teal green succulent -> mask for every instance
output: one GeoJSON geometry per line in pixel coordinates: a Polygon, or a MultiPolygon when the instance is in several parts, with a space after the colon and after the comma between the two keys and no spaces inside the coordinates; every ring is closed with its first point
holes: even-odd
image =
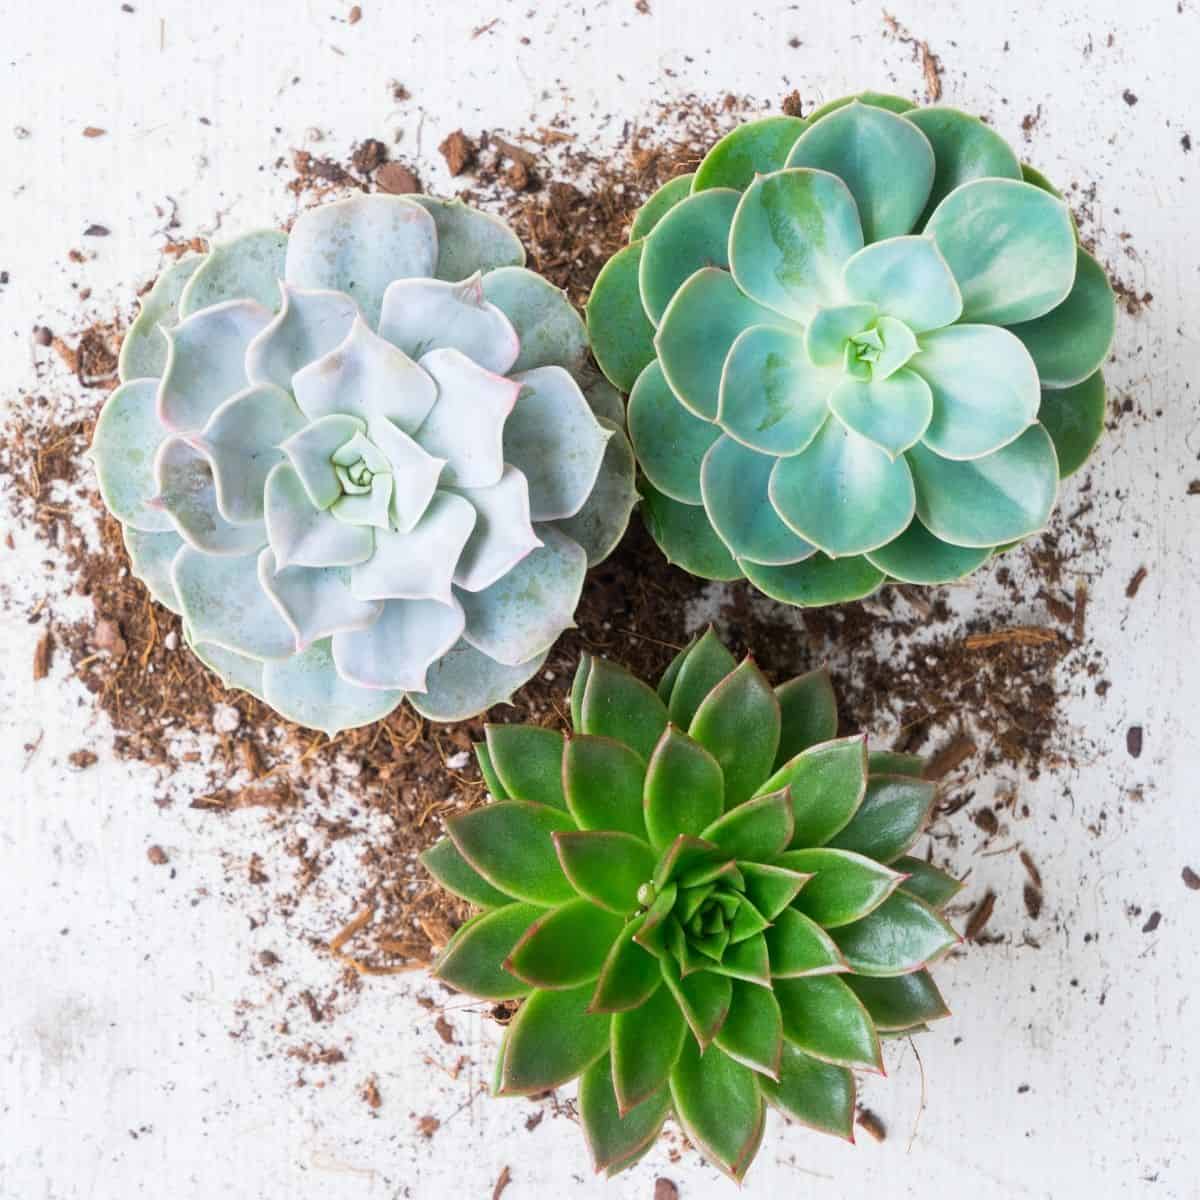
{"type": "Polygon", "coordinates": [[[289,233],[255,232],[169,267],[148,295],[121,348],[120,378],[97,423],[92,450],[104,501],[122,523],[133,568],[157,600],[181,616],[188,644],[226,683],[256,695],[293,721],[331,732],[379,719],[407,698],[427,718],[457,720],[505,699],[538,670],[560,632],[570,626],[587,568],[609,554],[624,531],[636,496],[620,397],[588,367],[585,325],[562,293],[525,267],[522,245],[506,224],[457,202],[372,194],[328,204],[302,213],[289,233]]]}
{"type": "Polygon", "coordinates": [[[837,737],[836,704],[827,672],[815,671],[772,688],[750,658],[739,664],[710,630],[675,658],[655,691],[605,659],[583,658],[570,696],[573,735],[531,726],[490,726],[477,754],[493,802],[448,821],[448,835],[421,858],[442,885],[482,910],[457,931],[435,964],[435,975],[459,990],[485,999],[522,1001],[504,1036],[493,1084],[497,1095],[531,1095],[579,1079],[579,1113],[596,1168],[613,1175],[645,1154],[672,1113],[710,1162],[740,1181],[760,1147],[767,1104],[805,1125],[852,1140],[856,1069],[882,1071],[881,1039],[921,1030],[948,1011],[928,968],[959,941],[940,911],[961,885],[911,853],[928,820],[935,792],[914,755],[867,752],[865,737],[837,737]]]}
{"type": "Polygon", "coordinates": [[[1105,394],[1101,367],[1113,340],[1116,303],[1103,269],[1080,245],[1063,199],[986,124],[950,107],[917,108],[900,98],[868,94],[830,104],[805,119],[780,115],[741,126],[715,145],[693,175],[674,179],[648,200],[635,219],[630,242],[602,270],[588,304],[588,325],[597,362],[616,387],[629,393],[628,428],[642,473],[645,521],[667,556],[695,574],[716,579],[745,578],[772,597],[795,604],[827,604],[867,595],[887,579],[931,585],[964,577],[997,551],[1045,527],[1061,480],[1084,462],[1104,427],[1105,394]]]}

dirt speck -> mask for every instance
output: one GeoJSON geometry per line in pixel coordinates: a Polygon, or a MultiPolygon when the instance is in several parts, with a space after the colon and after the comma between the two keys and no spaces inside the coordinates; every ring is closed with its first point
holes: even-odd
{"type": "Polygon", "coordinates": [[[438,148],[445,160],[451,175],[456,177],[462,174],[474,163],[477,151],[476,144],[460,129],[449,134],[442,142],[438,148]]]}
{"type": "Polygon", "coordinates": [[[153,865],[158,866],[167,865],[169,861],[168,856],[163,848],[159,844],[154,844],[147,848],[146,854],[147,860],[153,865]]]}

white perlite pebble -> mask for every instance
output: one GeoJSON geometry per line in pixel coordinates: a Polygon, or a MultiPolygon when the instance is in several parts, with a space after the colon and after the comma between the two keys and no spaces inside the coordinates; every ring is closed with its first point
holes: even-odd
{"type": "Polygon", "coordinates": [[[470,757],[467,751],[459,751],[446,760],[446,767],[451,770],[459,770],[467,766],[470,757]]]}
{"type": "Polygon", "coordinates": [[[213,727],[216,732],[226,734],[234,732],[238,728],[241,719],[240,714],[236,707],[224,703],[213,706],[213,727]]]}
{"type": "Polygon", "coordinates": [[[173,651],[178,648],[179,641],[177,632],[172,629],[164,638],[164,648],[169,651],[173,651]]]}

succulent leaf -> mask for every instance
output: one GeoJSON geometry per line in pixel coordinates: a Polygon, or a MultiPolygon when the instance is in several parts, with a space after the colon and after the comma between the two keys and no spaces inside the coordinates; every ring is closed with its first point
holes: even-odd
{"type": "Polygon", "coordinates": [[[595,280],[586,307],[587,326],[593,353],[602,372],[618,390],[628,393],[641,372],[655,357],[654,339],[655,328],[641,307],[639,284],[639,270],[644,241],[637,241],[617,252],[602,269],[595,280]]]}
{"type": "Polygon", "coordinates": [[[928,531],[915,515],[907,530],[888,544],[878,548],[866,556],[872,565],[898,581],[929,585],[952,582],[968,575],[988,559],[994,551],[991,547],[974,548],[957,546],[942,540],[928,531]]]}
{"type": "Polygon", "coordinates": [[[775,980],[774,991],[781,1008],[785,1038],[805,1053],[829,1063],[881,1072],[882,1060],[879,1038],[865,1007],[839,975],[825,974],[775,980]]]}
{"type": "Polygon", "coordinates": [[[610,1016],[588,1012],[591,985],[565,990],[537,990],[525,1000],[507,1031],[502,1050],[498,1095],[526,1095],[551,1089],[579,1075],[608,1050],[611,1020],[610,1016]]]}
{"type": "Polygon", "coordinates": [[[673,177],[658,188],[640,207],[631,226],[630,235],[630,242],[636,242],[648,235],[666,214],[689,195],[693,189],[694,174],[686,174],[673,177]]]}
{"type": "Polygon", "coordinates": [[[861,803],[866,791],[867,773],[866,739],[860,735],[821,743],[805,749],[775,771],[759,790],[771,792],[787,786],[791,791],[795,828],[792,845],[796,847],[820,847],[848,824],[861,803]]]}
{"type": "Polygon", "coordinates": [[[767,1102],[803,1125],[853,1141],[853,1128],[855,1112],[855,1089],[853,1075],[847,1068],[830,1064],[809,1056],[785,1040],[780,1064],[778,1080],[759,1079],[760,1088],[767,1102]]]}
{"type": "Polygon", "coordinates": [[[279,308],[270,324],[252,339],[246,350],[246,372],[251,383],[272,384],[290,393],[293,375],[307,364],[325,357],[346,339],[360,314],[356,302],[345,294],[335,291],[303,291],[281,281],[277,284],[281,299],[273,306],[279,308]]]}
{"type": "Polygon", "coordinates": [[[776,757],[776,769],[791,761],[795,756],[817,744],[833,740],[836,736],[838,720],[836,700],[828,668],[820,668],[789,680],[775,689],[781,712],[781,727],[780,742],[776,757]]]}
{"type": "Polygon", "coordinates": [[[687,1028],[682,1011],[669,987],[663,986],[652,992],[641,1006],[614,1014],[611,1031],[612,1077],[619,1110],[626,1113],[657,1092],[668,1080],[671,1068],[678,1058],[687,1034],[687,1028]]]}
{"type": "Polygon", "coordinates": [[[833,929],[861,919],[882,904],[904,881],[903,875],[866,856],[843,849],[815,847],[787,851],[778,861],[792,870],[813,876],[795,900],[795,906],[799,912],[810,917],[825,929],[833,929]]]}
{"type": "Polygon", "coordinates": [[[534,726],[504,725],[485,725],[486,744],[490,763],[507,798],[536,802],[565,810],[567,806],[563,789],[562,766],[565,739],[557,731],[534,726]]]}
{"type": "Polygon", "coordinates": [[[817,922],[794,907],[788,907],[780,912],[765,936],[773,979],[794,978],[843,972],[849,969],[848,964],[827,932],[817,922]]]}
{"type": "Polygon", "coordinates": [[[519,352],[510,369],[514,372],[523,372],[546,366],[560,366],[579,379],[586,366],[588,346],[586,329],[582,320],[562,291],[537,274],[520,266],[510,266],[486,272],[482,280],[483,296],[507,317],[519,338],[519,352]]]}
{"type": "Polygon", "coordinates": [[[683,504],[696,505],[701,502],[700,470],[705,454],[722,433],[717,426],[698,417],[678,401],[667,383],[660,364],[656,359],[647,365],[634,382],[629,399],[628,412],[629,433],[635,452],[645,474],[652,484],[666,495],[683,504]]]}
{"type": "Polygon", "coordinates": [[[832,935],[855,974],[884,977],[902,975],[918,969],[935,960],[960,940],[954,930],[931,908],[916,897],[899,890],[862,919],[835,930],[832,935]]]}
{"type": "Polygon", "coordinates": [[[709,625],[701,636],[676,658],[660,686],[659,693],[668,705],[668,714],[671,721],[681,728],[686,728],[690,725],[701,702],[737,665],[736,660],[709,625]],[[669,674],[671,683],[663,692],[669,674]]]}
{"type": "MultiPolygon", "coordinates": [[[[663,984],[658,958],[634,939],[641,926],[644,918],[635,917],[626,923],[614,941],[601,969],[591,1003],[592,1011],[617,1013],[640,1009],[663,984]]],[[[678,1017],[678,1011],[672,1000],[671,1009],[678,1017]]],[[[678,1021],[682,1027],[682,1016],[678,1021]]]]}
{"type": "Polygon", "coordinates": [[[636,1158],[656,1140],[670,1108],[670,1093],[665,1084],[639,1104],[624,1112],[620,1108],[613,1085],[613,1069],[610,1057],[604,1056],[591,1065],[581,1077],[579,1096],[579,1114],[596,1172],[619,1168],[636,1158]]]}
{"type": "Polygon", "coordinates": [[[701,836],[716,845],[729,857],[754,862],[772,862],[778,859],[791,841],[795,826],[789,789],[785,788],[731,805],[727,812],[702,831],[701,836]]]}
{"type": "Polygon", "coordinates": [[[437,977],[454,988],[486,999],[501,1000],[523,997],[531,992],[531,985],[508,971],[504,964],[527,930],[548,911],[531,904],[516,902],[490,910],[468,921],[456,931],[438,959],[437,977]]]}
{"type": "Polygon", "coordinates": [[[828,846],[852,851],[884,863],[890,863],[910,849],[928,821],[937,789],[933,783],[905,775],[872,775],[868,780],[866,792],[862,803],[848,824],[827,842],[828,846]]]}
{"type": "Polygon", "coordinates": [[[770,989],[736,979],[733,985],[731,1005],[727,1019],[715,1039],[716,1047],[734,1060],[771,1079],[777,1079],[783,1048],[782,1016],[778,1002],[770,989]]]}
{"type": "Polygon", "coordinates": [[[118,376],[122,384],[135,379],[159,379],[167,366],[168,345],[160,326],[168,328],[178,323],[180,298],[188,280],[205,259],[206,255],[192,255],[174,261],[162,270],[150,291],[140,298],[138,315],[127,330],[121,345],[118,361],[118,376]]]}
{"type": "Polygon", "coordinates": [[[102,498],[112,513],[129,528],[146,533],[166,533],[174,528],[166,510],[151,504],[160,491],[154,470],[156,455],[169,434],[162,426],[157,413],[158,384],[153,378],[137,378],[121,384],[107,400],[96,423],[90,454],[95,464],[102,498]]]}
{"type": "Polygon", "coordinates": [[[587,830],[558,833],[553,840],[564,872],[578,893],[609,911],[627,916],[638,909],[638,890],[652,875],[655,864],[655,853],[645,841],[630,834],[612,831],[587,830]]]}
{"type": "Polygon", "coordinates": [[[682,835],[699,835],[723,812],[725,785],[721,766],[709,751],[673,725],[668,725],[651,755],[647,769],[644,788],[644,821],[653,849],[660,852],[682,835]]]}
{"type": "Polygon", "coordinates": [[[1106,414],[1106,391],[1102,371],[1097,371],[1081,383],[1060,390],[1042,389],[1038,420],[1052,439],[1058,462],[1060,477],[1065,479],[1082,466],[1103,433],[1106,414]]]}
{"type": "Polygon", "coordinates": [[[599,907],[586,898],[576,898],[542,914],[527,928],[503,963],[506,970],[538,988],[562,989],[573,988],[597,978],[623,925],[622,918],[599,907]]]}
{"type": "Polygon", "coordinates": [[[893,978],[874,978],[858,975],[846,975],[845,981],[864,1003],[877,1029],[884,1032],[906,1029],[951,1015],[928,970],[921,970],[893,978]]]}
{"type": "Polygon", "coordinates": [[[667,723],[666,707],[652,689],[626,671],[601,658],[592,661],[582,699],[580,727],[584,733],[610,737],[627,745],[648,761],[667,723]]]}
{"type": "MultiPolygon", "coordinates": [[[[935,241],[928,237],[898,236],[866,246],[847,261],[842,272],[846,290],[856,301],[872,303],[879,310],[903,322],[913,333],[918,335],[953,324],[962,315],[963,301],[957,282],[935,241]]],[[[845,337],[858,330],[848,328],[845,337]]],[[[868,322],[862,322],[857,329],[865,328],[868,322]]]]}
{"type": "Polygon", "coordinates": [[[632,448],[620,425],[604,416],[597,415],[600,425],[611,434],[606,444],[596,484],[584,505],[573,516],[555,521],[555,528],[581,545],[585,551],[589,568],[597,565],[613,552],[624,536],[631,514],[639,499],[634,481],[636,468],[632,448]]]}
{"type": "Polygon", "coordinates": [[[277,231],[265,230],[245,234],[228,243],[213,247],[187,281],[179,300],[179,315],[185,318],[201,310],[227,301],[252,300],[273,312],[280,304],[279,280],[283,273],[288,236],[277,231]]]}
{"type": "MultiPolygon", "coordinates": [[[[378,626],[390,624],[382,602],[357,600],[348,586],[348,573],[340,568],[277,567],[273,552],[268,545],[258,555],[259,582],[291,629],[297,650],[302,650],[318,640],[357,633],[369,633],[378,626]]],[[[360,672],[345,670],[345,663],[338,661],[339,669],[348,681],[367,687],[401,688],[414,685],[412,679],[423,680],[423,670],[416,676],[406,673],[401,666],[398,679],[390,673],[398,668],[396,663],[370,663],[366,677],[360,672]]],[[[420,647],[433,646],[435,654],[442,652],[457,639],[462,627],[462,611],[437,605],[443,612],[420,623],[428,633],[431,627],[434,636],[420,647]],[[437,638],[439,631],[442,635],[441,650],[437,638]]],[[[409,657],[403,653],[407,648],[401,640],[396,648],[398,661],[409,657]]],[[[413,623],[408,619],[401,624],[407,634],[413,623]]],[[[413,602],[389,602],[401,606],[413,602]]]]}
{"type": "Polygon", "coordinates": [[[464,858],[449,838],[443,838],[420,855],[420,862],[443,887],[480,908],[491,909],[512,904],[514,899],[488,883],[464,858]]]}
{"type": "Polygon", "coordinates": [[[740,126],[724,136],[711,148],[696,171],[691,191],[698,192],[710,188],[733,188],[741,191],[748,187],[757,175],[766,174],[781,168],[797,138],[807,128],[808,122],[800,118],[785,115],[763,118],[740,126]]]}
{"type": "Polygon", "coordinates": [[[669,561],[700,577],[717,580],[732,580],[743,577],[743,571],[715,531],[702,506],[682,504],[659,492],[648,481],[642,481],[643,514],[648,528],[669,561]]]}
{"type": "Polygon", "coordinates": [[[829,394],[828,407],[848,430],[881,450],[893,461],[927,433],[934,410],[934,398],[929,383],[914,370],[902,369],[884,379],[861,380],[849,379],[843,381],[829,394]]]}
{"type": "Polygon", "coordinates": [[[523,267],[526,258],[524,249],[516,235],[506,223],[491,214],[472,208],[456,198],[449,200],[423,195],[415,195],[408,198],[423,208],[433,218],[437,237],[437,261],[433,274],[435,278],[451,282],[459,282],[478,272],[489,273],[509,267],[523,267]]]}
{"type": "Polygon", "coordinates": [[[458,721],[477,714],[496,704],[508,702],[515,691],[529,680],[542,666],[547,656],[545,651],[522,663],[512,666],[501,664],[461,640],[429,669],[425,692],[409,694],[408,699],[416,711],[430,720],[445,721],[458,721]]]}
{"type": "Polygon", "coordinates": [[[586,735],[575,735],[567,741],[563,755],[562,774],[566,806],[581,830],[622,832],[640,839],[647,837],[643,813],[643,788],[646,771],[646,761],[625,744],[612,738],[586,735]]]}
{"type": "Polygon", "coordinates": [[[182,539],[172,531],[158,532],[144,532],[127,523],[123,528],[123,539],[134,575],[144,583],[156,601],[177,615],[181,610],[171,573],[173,559],[184,543],[182,539]]]}
{"type": "Polygon", "coordinates": [[[823,554],[818,554],[799,563],[776,567],[760,565],[748,559],[740,560],[746,576],[765,595],[785,603],[801,606],[817,606],[845,602],[866,597],[876,591],[884,579],[884,572],[875,567],[866,556],[832,559],[823,554]]]}

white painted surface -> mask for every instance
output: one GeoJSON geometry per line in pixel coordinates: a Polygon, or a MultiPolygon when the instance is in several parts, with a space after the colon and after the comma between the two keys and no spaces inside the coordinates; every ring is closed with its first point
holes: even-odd
{"type": "MultiPolygon", "coordinates": [[[[1195,0],[1052,0],[1038,5],[896,0],[892,12],[942,56],[947,101],[987,114],[1017,143],[1023,115],[1043,109],[1026,151],[1054,180],[1095,182],[1100,253],[1155,301],[1138,319],[1123,319],[1111,384],[1153,419],[1122,419],[1090,474],[1112,548],[1078,560],[1091,585],[1090,621],[1113,684],[1103,701],[1078,682],[1071,713],[1095,750],[1080,770],[1019,784],[1032,815],[998,843],[1028,845],[1047,876],[1047,910],[1036,924],[1025,920],[1015,854],[972,858],[965,812],[958,820],[975,898],[990,884],[1003,892],[994,925],[1007,943],[972,952],[941,973],[957,1015],[921,1043],[928,1099],[912,1143],[922,1088],[911,1051],[894,1048],[887,1081],[872,1082],[865,1097],[892,1134],[851,1148],[774,1122],[744,1192],[750,1196],[1192,1197],[1200,1195],[1197,1104],[1200,895],[1183,887],[1181,867],[1200,869],[1196,792],[1197,513],[1186,483],[1199,475],[1195,380],[1200,377],[1200,249],[1195,224],[1199,151],[1183,153],[1181,136],[1200,137],[1196,112],[1200,19],[1195,0]],[[1144,756],[1126,756],[1124,729],[1145,725],[1144,756]],[[1150,573],[1135,602],[1124,599],[1124,582],[1143,563],[1150,573]],[[1141,932],[1150,910],[1163,914],[1155,934],[1141,932]]],[[[267,947],[323,995],[337,972],[297,936],[328,940],[338,880],[353,880],[353,839],[286,931],[237,880],[252,850],[265,849],[271,871],[289,870],[279,839],[254,810],[221,821],[151,801],[189,786],[111,759],[79,774],[65,763],[71,749],[108,745],[108,731],[62,662],[41,686],[28,682],[37,629],[19,617],[63,580],[27,532],[16,529],[17,552],[0,554],[13,613],[0,627],[0,769],[6,782],[0,838],[0,1197],[11,1200],[107,1200],[166,1195],[195,1200],[392,1200],[399,1197],[488,1196],[504,1165],[513,1169],[505,1200],[560,1194],[649,1198],[657,1174],[675,1179],[685,1200],[733,1192],[693,1155],[671,1164],[664,1148],[612,1184],[592,1179],[577,1128],[562,1117],[525,1131],[528,1103],[478,1100],[479,1067],[451,1082],[444,1072],[461,1051],[486,1064],[496,1031],[466,1008],[451,1014],[465,1047],[442,1046],[414,997],[429,988],[413,978],[374,980],[332,1029],[305,1029],[303,1012],[286,1013],[297,1034],[346,1047],[348,1061],[332,1071],[298,1067],[270,1027],[284,1016],[251,961],[267,947]],[[385,1101],[373,1118],[356,1089],[374,1071],[385,1101]],[[430,1112],[444,1123],[431,1141],[419,1136],[412,1117],[430,1112]],[[167,848],[169,868],[146,862],[151,842],[167,848]]],[[[0,1],[0,266],[12,280],[0,289],[1,394],[16,405],[36,386],[28,331],[36,320],[67,329],[79,314],[70,284],[91,285],[95,313],[127,306],[131,286],[156,270],[156,207],[177,199],[185,231],[234,231],[285,218],[293,204],[272,164],[319,126],[337,153],[354,137],[401,127],[430,187],[446,186],[432,147],[453,127],[522,129],[562,112],[603,143],[656,95],[740,91],[773,101],[795,85],[808,102],[864,87],[922,93],[912,49],[885,36],[878,4],[652,0],[645,16],[628,0],[554,5],[546,0],[363,0],[363,21],[349,28],[342,2],[133,0],[132,15],[113,0],[0,1]],[[113,230],[84,268],[65,258],[92,221],[113,230]],[[403,80],[414,101],[394,106],[389,80],[403,80]],[[85,124],[110,130],[94,142],[79,136],[85,124]]]]}

